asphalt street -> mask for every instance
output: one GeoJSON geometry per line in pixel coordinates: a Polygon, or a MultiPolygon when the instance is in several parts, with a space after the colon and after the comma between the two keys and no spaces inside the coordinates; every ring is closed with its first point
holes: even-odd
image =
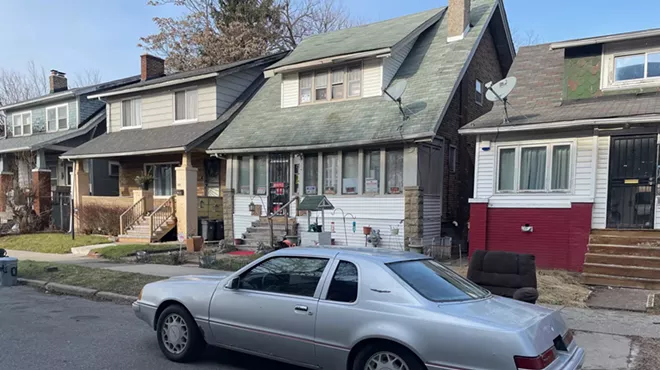
{"type": "Polygon", "coordinates": [[[155,369],[161,370],[178,369],[254,370],[303,370],[296,367],[219,349],[208,348],[200,362],[185,365],[173,363],[164,358],[157,345],[155,332],[144,323],[135,317],[130,306],[104,302],[97,302],[74,297],[44,294],[28,287],[0,288],[0,368],[20,370],[63,369],[155,369]]]}

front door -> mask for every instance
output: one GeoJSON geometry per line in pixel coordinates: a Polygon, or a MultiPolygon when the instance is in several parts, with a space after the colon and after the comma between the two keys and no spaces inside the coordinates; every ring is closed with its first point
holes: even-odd
{"type": "Polygon", "coordinates": [[[268,200],[269,206],[269,214],[276,212],[286,204],[289,200],[290,157],[289,154],[283,153],[277,153],[269,155],[269,196],[268,200]]]}
{"type": "Polygon", "coordinates": [[[656,149],[657,135],[642,135],[634,136],[612,137],[610,152],[607,228],[632,229],[652,229],[654,222],[654,207],[657,154],[656,149]]]}

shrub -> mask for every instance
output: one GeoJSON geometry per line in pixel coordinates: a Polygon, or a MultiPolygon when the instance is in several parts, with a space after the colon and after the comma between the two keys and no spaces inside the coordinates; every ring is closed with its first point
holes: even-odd
{"type": "Polygon", "coordinates": [[[120,216],[126,210],[123,207],[97,204],[84,204],[78,211],[78,216],[80,223],[81,232],[87,234],[103,234],[117,236],[120,232],[120,216]]]}

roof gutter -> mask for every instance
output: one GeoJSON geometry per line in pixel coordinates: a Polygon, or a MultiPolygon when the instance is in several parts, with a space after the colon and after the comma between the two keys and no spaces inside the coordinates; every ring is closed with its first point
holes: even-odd
{"type": "Polygon", "coordinates": [[[653,29],[638,32],[626,33],[597,37],[573,40],[554,43],[550,44],[550,50],[560,49],[574,47],[583,46],[613,42],[631,40],[656,36],[660,36],[660,29],[653,29]]]}
{"type": "Polygon", "coordinates": [[[506,132],[519,132],[543,130],[556,130],[570,128],[597,126],[604,126],[628,124],[633,124],[656,123],[660,122],[660,115],[649,115],[651,116],[628,117],[624,117],[601,119],[592,119],[565,121],[561,121],[549,123],[530,124],[522,125],[503,125],[495,127],[473,128],[463,128],[459,129],[459,133],[464,135],[479,134],[494,134],[506,132]]]}
{"type": "Polygon", "coordinates": [[[345,62],[353,60],[390,54],[392,49],[388,47],[369,51],[347,54],[340,55],[304,62],[284,66],[266,70],[264,72],[264,77],[269,78],[277,74],[298,70],[317,67],[326,65],[345,62]]]}
{"type": "Polygon", "coordinates": [[[220,74],[218,72],[215,72],[206,74],[184,78],[172,80],[156,84],[149,85],[140,87],[136,87],[117,91],[111,91],[104,93],[93,95],[88,96],[88,99],[92,99],[106,97],[115,96],[156,89],[184,83],[202,80],[216,77],[220,74]]]}
{"type": "Polygon", "coordinates": [[[184,152],[186,148],[184,147],[175,147],[173,148],[159,149],[139,151],[112,153],[89,154],[71,155],[65,155],[61,156],[61,158],[70,160],[81,159],[108,158],[111,157],[120,157],[140,155],[156,154],[160,154],[178,152],[184,152]]]}

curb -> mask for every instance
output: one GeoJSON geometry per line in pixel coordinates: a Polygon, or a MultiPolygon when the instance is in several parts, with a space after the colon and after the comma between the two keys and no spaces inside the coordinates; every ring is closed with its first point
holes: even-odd
{"type": "Polygon", "coordinates": [[[71,295],[86,298],[96,298],[108,301],[126,303],[131,303],[139,299],[134,296],[129,296],[111,292],[100,291],[93,289],[56,283],[49,283],[45,281],[21,278],[17,278],[20,285],[24,285],[43,290],[51,291],[60,294],[71,295]]]}

